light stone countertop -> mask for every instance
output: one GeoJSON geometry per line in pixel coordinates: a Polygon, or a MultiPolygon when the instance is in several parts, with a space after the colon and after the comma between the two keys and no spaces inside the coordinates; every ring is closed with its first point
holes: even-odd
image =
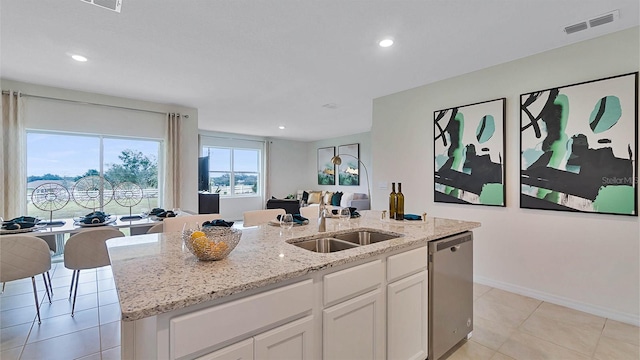
{"type": "Polygon", "coordinates": [[[242,228],[242,237],[238,245],[225,259],[218,261],[200,261],[183,246],[180,233],[149,234],[109,239],[107,243],[113,273],[120,303],[123,321],[132,321],[201,303],[304,275],[316,271],[375,256],[387,252],[423,243],[477,228],[481,223],[428,217],[426,221],[407,221],[381,220],[381,211],[362,211],[362,217],[342,222],[338,219],[327,219],[326,234],[349,231],[364,228],[403,234],[403,237],[333,253],[323,254],[313,252],[288,244],[286,240],[318,236],[316,224],[297,226],[287,231],[270,225],[242,228]]]}

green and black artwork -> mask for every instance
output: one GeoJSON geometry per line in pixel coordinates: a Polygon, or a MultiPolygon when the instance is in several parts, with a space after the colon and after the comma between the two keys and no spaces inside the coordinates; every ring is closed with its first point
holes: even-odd
{"type": "Polygon", "coordinates": [[[520,135],[521,151],[520,166],[521,180],[520,207],[525,208],[611,214],[637,215],[637,174],[638,72],[520,95],[520,135]]]}
{"type": "Polygon", "coordinates": [[[434,198],[436,202],[500,206],[505,206],[504,165],[504,128],[505,98],[440,110],[434,112],[434,152],[435,156],[434,183],[434,198]]]}

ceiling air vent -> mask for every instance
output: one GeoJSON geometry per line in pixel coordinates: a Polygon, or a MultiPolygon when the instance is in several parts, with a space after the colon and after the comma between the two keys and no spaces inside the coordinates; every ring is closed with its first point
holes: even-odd
{"type": "Polygon", "coordinates": [[[585,30],[589,27],[588,26],[586,22],[580,22],[580,23],[572,25],[566,26],[564,29],[565,33],[567,34],[571,34],[580,31],[585,30]]]}
{"type": "Polygon", "coordinates": [[[122,0],[82,0],[82,1],[107,9],[120,13],[121,8],[122,4],[122,0]]]}
{"type": "Polygon", "coordinates": [[[605,24],[612,22],[616,19],[618,18],[619,14],[618,10],[615,10],[615,11],[605,14],[589,20],[589,27],[593,27],[605,24]]]}

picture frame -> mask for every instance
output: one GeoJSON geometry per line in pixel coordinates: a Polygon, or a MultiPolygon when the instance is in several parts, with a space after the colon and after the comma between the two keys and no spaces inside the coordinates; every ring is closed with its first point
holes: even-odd
{"type": "Polygon", "coordinates": [[[337,168],[338,170],[338,184],[345,186],[360,186],[360,168],[359,147],[359,143],[354,144],[340,145],[338,148],[338,154],[341,158],[342,162],[337,168]],[[348,156],[341,156],[346,155],[348,156]]]}
{"type": "Polygon", "coordinates": [[[318,185],[335,185],[335,166],[331,160],[335,155],[335,146],[328,147],[318,148],[317,159],[317,173],[318,185]]]}
{"type": "Polygon", "coordinates": [[[434,202],[494,206],[506,207],[505,170],[505,115],[506,97],[434,111],[434,202]]]}
{"type": "Polygon", "coordinates": [[[520,94],[520,208],[637,216],[638,186],[637,156],[638,152],[638,72],[626,74],[520,94]]]}

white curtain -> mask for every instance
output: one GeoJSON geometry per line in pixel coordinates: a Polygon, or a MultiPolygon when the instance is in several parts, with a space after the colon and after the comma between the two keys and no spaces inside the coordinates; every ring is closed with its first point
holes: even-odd
{"type": "Polygon", "coordinates": [[[24,122],[22,118],[23,109],[21,97],[19,92],[9,91],[2,93],[2,129],[1,127],[2,139],[0,149],[0,157],[2,160],[2,165],[0,169],[0,215],[6,220],[26,214],[26,135],[24,127],[24,122]]]}
{"type": "Polygon", "coordinates": [[[166,158],[166,164],[164,177],[165,181],[165,197],[164,206],[167,208],[176,208],[180,207],[180,190],[181,180],[180,157],[180,150],[181,146],[180,139],[180,114],[168,113],[167,118],[166,158]]]}

